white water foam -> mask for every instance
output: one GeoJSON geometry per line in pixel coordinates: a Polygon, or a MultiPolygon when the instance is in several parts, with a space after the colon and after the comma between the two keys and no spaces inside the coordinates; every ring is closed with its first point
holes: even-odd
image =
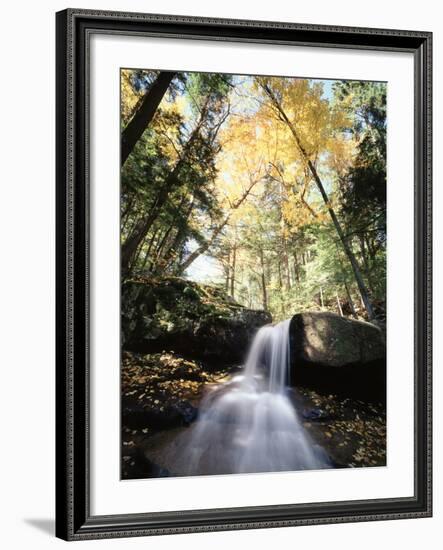
{"type": "Polygon", "coordinates": [[[262,327],[257,333],[252,343],[244,368],[244,373],[210,391],[202,401],[198,419],[189,429],[184,442],[176,451],[183,454],[180,461],[186,475],[264,472],[327,468],[331,465],[325,452],[318,445],[314,445],[302,425],[288,391],[288,384],[290,357],[289,337],[290,319],[274,325],[262,327]]]}

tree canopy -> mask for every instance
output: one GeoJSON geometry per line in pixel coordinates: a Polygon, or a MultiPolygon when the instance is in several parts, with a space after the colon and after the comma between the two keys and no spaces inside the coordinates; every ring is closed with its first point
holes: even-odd
{"type": "Polygon", "coordinates": [[[154,70],[121,70],[121,106],[122,148],[136,127],[139,135],[122,162],[121,183],[121,245],[122,277],[186,276],[222,287],[237,301],[249,307],[269,310],[276,320],[307,309],[327,309],[346,315],[368,319],[383,319],[385,310],[386,213],[386,84],[375,82],[325,81],[310,79],[195,73],[165,73],[154,70]]]}

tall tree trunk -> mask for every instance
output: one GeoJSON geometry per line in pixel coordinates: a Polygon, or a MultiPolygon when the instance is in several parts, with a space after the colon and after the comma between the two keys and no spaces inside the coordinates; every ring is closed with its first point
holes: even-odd
{"type": "Polygon", "coordinates": [[[171,232],[173,231],[174,225],[171,223],[162,237],[158,244],[154,253],[153,264],[154,271],[155,271],[162,257],[163,252],[166,247],[165,246],[168,241],[168,239],[170,239],[171,232]]]}
{"type": "Polygon", "coordinates": [[[147,217],[139,219],[134,229],[121,247],[121,265],[122,273],[126,275],[128,268],[135,253],[140,244],[144,239],[152,225],[157,218],[162,207],[166,202],[174,182],[173,178],[177,178],[174,170],[162,187],[154,202],[147,217]]]}
{"type": "MultiPolygon", "coordinates": [[[[160,260],[164,260],[164,264],[166,264],[170,250],[177,237],[180,232],[180,230],[177,231],[175,237],[171,240],[170,236],[175,228],[176,222],[185,204],[186,200],[186,195],[181,200],[175,211],[171,221],[164,235],[156,249],[155,253],[154,266],[157,266],[160,260]],[[166,249],[166,255],[164,254],[166,249]]],[[[191,211],[193,204],[193,200],[191,200],[191,211]]],[[[186,216],[186,221],[188,217],[189,211],[186,216]]]]}
{"type": "Polygon", "coordinates": [[[142,265],[142,272],[146,267],[147,261],[148,261],[153,244],[157,235],[159,231],[158,227],[153,233],[148,246],[146,252],[142,265]]]}
{"type": "Polygon", "coordinates": [[[336,299],[339,313],[343,318],[343,312],[340,301],[338,294],[338,292],[336,292],[336,299]]]}
{"type": "Polygon", "coordinates": [[[230,295],[234,298],[235,285],[236,269],[236,265],[237,245],[235,241],[234,243],[232,257],[231,279],[230,282],[230,295]]]}
{"type": "Polygon", "coordinates": [[[213,233],[210,238],[203,243],[193,252],[189,255],[180,268],[180,273],[184,273],[184,272],[197,258],[208,250],[212,245],[215,241],[218,236],[224,228],[228,223],[234,211],[241,206],[253,188],[259,180],[253,180],[240,198],[233,204],[232,208],[221,223],[220,225],[215,228],[213,233]]]}
{"type": "Polygon", "coordinates": [[[321,309],[324,309],[324,304],[323,291],[321,286],[320,289],[320,301],[321,309]]]}
{"type": "Polygon", "coordinates": [[[284,262],[285,266],[286,282],[286,290],[290,291],[291,287],[291,273],[289,261],[289,257],[288,250],[287,241],[285,237],[283,237],[284,262]]]}
{"type": "Polygon", "coordinates": [[[120,228],[121,226],[120,233],[122,235],[123,235],[130,232],[127,231],[128,227],[129,224],[130,226],[130,216],[128,212],[128,214],[125,218],[124,220],[122,217],[120,228]]]}
{"type": "Polygon", "coordinates": [[[121,139],[121,165],[123,166],[129,155],[154,116],[157,109],[176,73],[174,72],[162,71],[146,93],[137,111],[122,132],[121,139]]]}
{"type": "Polygon", "coordinates": [[[373,320],[375,316],[372,304],[370,299],[369,292],[365,284],[356,259],[354,254],[343,231],[320,178],[314,165],[307,154],[301,142],[295,127],[288,117],[271,89],[266,85],[264,89],[267,94],[280,115],[281,120],[285,123],[291,132],[298,148],[311,173],[326,206],[338,235],[343,246],[345,252],[351,264],[358,287],[367,313],[370,320],[373,320]]]}
{"type": "Polygon", "coordinates": [[[364,242],[365,240],[367,250],[368,250],[371,262],[371,265],[374,265],[375,258],[377,251],[377,247],[374,246],[373,241],[371,245],[371,241],[368,236],[367,232],[364,236],[364,242]]]}
{"type": "Polygon", "coordinates": [[[266,312],[268,309],[268,305],[267,292],[266,285],[265,268],[263,251],[264,250],[260,249],[260,254],[261,274],[262,296],[263,308],[266,312]]]}
{"type": "Polygon", "coordinates": [[[342,229],[334,210],[333,209],[322,183],[315,168],[310,160],[308,160],[308,165],[319,189],[325,204],[327,207],[335,228],[342,244],[347,257],[352,267],[357,284],[364,303],[364,306],[368,314],[369,319],[373,320],[375,316],[369,293],[360,270],[358,263],[354,254],[342,229]]]}
{"type": "Polygon", "coordinates": [[[357,315],[354,303],[347,280],[347,275],[342,262],[340,252],[339,246],[336,242],[335,244],[337,251],[337,259],[339,264],[342,277],[343,284],[345,289],[349,305],[351,310],[352,316],[356,319],[358,319],[358,315],[357,315]]]}
{"type": "Polygon", "coordinates": [[[282,315],[285,315],[285,308],[283,296],[283,285],[282,270],[282,266],[280,260],[280,258],[278,258],[277,263],[277,268],[279,288],[279,294],[281,311],[282,315]]]}
{"type": "Polygon", "coordinates": [[[121,251],[121,271],[124,277],[127,275],[131,259],[140,243],[145,237],[152,225],[159,215],[162,207],[164,206],[168,199],[170,192],[180,184],[180,172],[183,165],[187,160],[194,143],[197,138],[206,119],[211,98],[209,93],[205,100],[204,104],[201,108],[198,122],[185,145],[182,152],[173,169],[166,178],[159,192],[146,217],[142,218],[132,235],[126,241],[123,245],[121,251]]]}
{"type": "Polygon", "coordinates": [[[252,307],[252,296],[250,283],[250,279],[248,278],[247,284],[248,296],[248,308],[251,309],[252,307]]]}
{"type": "Polygon", "coordinates": [[[181,169],[201,129],[207,113],[207,107],[209,100],[209,95],[200,114],[200,118],[198,123],[184,147],[181,157],[177,161],[175,166],[166,178],[146,217],[141,217],[136,226],[121,248],[121,270],[124,277],[127,274],[131,260],[139,245],[143,240],[149,231],[152,225],[159,215],[162,208],[167,201],[170,193],[180,182],[179,178],[181,169]]]}
{"type": "MultiPolygon", "coordinates": [[[[142,218],[140,216],[136,215],[135,215],[131,221],[130,217],[129,216],[127,226],[124,228],[127,236],[125,240],[128,240],[134,232],[137,226],[140,222],[142,218]]],[[[124,235],[123,229],[122,227],[121,235],[124,235]]]]}
{"type": "Polygon", "coordinates": [[[282,293],[283,285],[282,280],[282,276],[280,258],[279,259],[278,257],[277,264],[278,281],[280,293],[282,293]]]}
{"type": "Polygon", "coordinates": [[[145,241],[141,242],[139,247],[138,247],[134,256],[132,259],[130,268],[131,272],[133,271],[137,264],[139,258],[141,254],[144,243],[144,242],[145,241]]]}
{"type": "Polygon", "coordinates": [[[225,267],[225,276],[226,274],[225,281],[225,290],[227,294],[229,292],[230,284],[230,280],[231,260],[231,253],[230,249],[228,249],[226,266],[225,267]]]}
{"type": "Polygon", "coordinates": [[[295,250],[293,254],[294,262],[294,267],[295,279],[299,285],[300,281],[299,265],[297,253],[295,250]]]}
{"type": "Polygon", "coordinates": [[[369,287],[373,293],[374,290],[374,286],[372,280],[371,274],[371,270],[368,259],[366,245],[364,237],[360,235],[359,238],[360,247],[363,263],[364,268],[366,275],[366,277],[369,287]]]}
{"type": "Polygon", "coordinates": [[[135,197],[136,195],[134,192],[131,197],[127,202],[126,206],[121,213],[121,222],[120,224],[122,228],[122,233],[126,227],[126,223],[127,221],[133,205],[135,201],[135,197]]]}
{"type": "Polygon", "coordinates": [[[356,320],[358,317],[355,308],[354,304],[350,291],[349,287],[345,279],[344,280],[344,285],[346,292],[348,300],[351,310],[353,316],[356,320]]]}
{"type": "Polygon", "coordinates": [[[181,265],[179,271],[181,274],[185,272],[195,260],[209,249],[223,229],[227,224],[230,218],[231,212],[218,227],[216,227],[210,239],[201,244],[197,249],[195,249],[181,265]]]}
{"type": "MultiPolygon", "coordinates": [[[[165,269],[171,265],[171,260],[176,261],[176,256],[175,252],[181,247],[186,237],[187,225],[195,204],[195,198],[193,195],[190,201],[186,212],[182,220],[179,228],[172,243],[171,244],[167,253],[164,257],[165,265],[165,269]]],[[[181,209],[183,205],[183,200],[180,204],[181,209]]],[[[177,218],[177,216],[174,216],[174,222],[177,218]]]]}

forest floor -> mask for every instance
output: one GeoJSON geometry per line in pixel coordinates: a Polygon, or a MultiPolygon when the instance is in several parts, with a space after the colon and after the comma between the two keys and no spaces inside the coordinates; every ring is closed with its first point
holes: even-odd
{"type": "MultiPolygon", "coordinates": [[[[180,475],[171,461],[169,449],[173,440],[185,433],[188,427],[197,417],[199,404],[206,390],[215,384],[220,384],[228,380],[240,367],[210,368],[198,362],[188,360],[171,353],[164,353],[142,355],[125,352],[123,356],[121,379],[122,403],[122,479],[128,479],[180,475]]],[[[370,467],[386,465],[386,421],[385,406],[380,403],[371,403],[330,394],[321,394],[311,388],[299,387],[292,390],[292,397],[304,426],[314,442],[322,447],[328,454],[335,467],[370,467]]]]}
{"type": "Polygon", "coordinates": [[[378,403],[371,403],[330,394],[325,395],[308,388],[299,387],[295,391],[295,398],[302,416],[304,426],[310,434],[313,440],[325,449],[337,467],[353,467],[386,466],[386,416],[385,405],[378,403]]]}

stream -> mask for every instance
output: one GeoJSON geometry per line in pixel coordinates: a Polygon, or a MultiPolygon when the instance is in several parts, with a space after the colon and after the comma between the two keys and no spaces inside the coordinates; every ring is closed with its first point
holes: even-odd
{"type": "Polygon", "coordinates": [[[252,343],[243,371],[222,384],[214,385],[206,391],[200,404],[198,418],[190,427],[171,430],[166,434],[159,433],[150,438],[150,456],[158,463],[164,464],[175,475],[198,475],[287,471],[333,467],[325,451],[313,441],[305,429],[295,407],[288,384],[289,362],[289,320],[260,328],[252,343]]]}

